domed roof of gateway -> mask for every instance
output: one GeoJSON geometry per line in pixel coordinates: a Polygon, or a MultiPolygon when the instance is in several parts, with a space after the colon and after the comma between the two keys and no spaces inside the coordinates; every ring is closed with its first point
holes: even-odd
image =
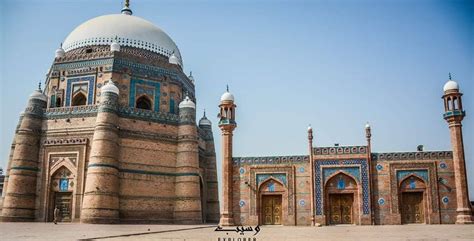
{"type": "Polygon", "coordinates": [[[148,50],[168,57],[174,54],[179,60],[179,65],[182,66],[182,59],[179,50],[173,40],[162,30],[150,22],[141,18],[127,14],[113,14],[109,15],[105,15],[94,18],[87,21],[77,27],[68,35],[63,44],[63,48],[66,52],[78,48],[95,45],[111,45],[117,36],[117,42],[122,46],[129,46],[148,50]]]}

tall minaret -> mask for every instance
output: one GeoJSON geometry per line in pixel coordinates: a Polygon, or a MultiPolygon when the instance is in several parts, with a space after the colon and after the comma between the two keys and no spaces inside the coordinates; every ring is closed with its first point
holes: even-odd
{"type": "Polygon", "coordinates": [[[313,130],[310,124],[308,127],[308,137],[309,151],[310,165],[310,169],[311,189],[311,193],[310,191],[311,197],[311,205],[310,209],[311,213],[311,226],[315,226],[315,221],[314,202],[314,167],[313,148],[313,130]]]}
{"type": "Polygon", "coordinates": [[[199,128],[205,132],[205,137],[202,138],[205,140],[206,152],[205,157],[206,179],[207,193],[206,198],[207,198],[205,206],[206,210],[203,209],[203,213],[205,211],[206,222],[212,222],[214,223],[219,222],[220,215],[219,204],[218,185],[217,178],[216,161],[215,148],[212,129],[212,125],[211,121],[207,119],[205,111],[204,112],[204,116],[200,119],[199,124],[199,128]]]}
{"type": "Polygon", "coordinates": [[[200,192],[199,159],[198,137],[196,123],[196,115],[195,104],[187,95],[184,100],[179,105],[179,116],[178,139],[176,169],[177,176],[175,178],[175,191],[176,199],[174,209],[174,219],[176,223],[187,224],[193,224],[202,223],[202,212],[200,192]]]}
{"type": "Polygon", "coordinates": [[[222,172],[223,188],[222,186],[223,195],[222,199],[223,203],[221,215],[219,224],[222,226],[232,226],[235,224],[233,214],[233,180],[232,145],[232,141],[233,131],[236,127],[235,116],[235,110],[236,106],[234,103],[234,97],[231,93],[230,94],[227,87],[227,91],[222,95],[220,100],[219,127],[222,133],[222,172]]]}
{"type": "Polygon", "coordinates": [[[8,184],[5,188],[5,194],[1,218],[5,222],[17,222],[34,221],[35,217],[36,186],[39,169],[39,154],[40,146],[39,144],[41,135],[43,111],[47,104],[47,98],[42,92],[40,86],[39,89],[33,92],[30,96],[27,107],[24,112],[15,136],[15,146],[12,157],[9,164],[10,168],[8,174],[9,175],[8,184]]]}
{"type": "Polygon", "coordinates": [[[111,80],[101,88],[101,96],[98,113],[97,115],[87,171],[83,202],[81,213],[81,222],[86,223],[119,223],[119,186],[120,188],[118,154],[120,150],[119,142],[118,113],[118,106],[119,90],[111,80]]]}
{"type": "Polygon", "coordinates": [[[443,96],[445,109],[444,118],[449,123],[450,136],[453,152],[453,164],[455,175],[455,181],[457,205],[456,213],[457,212],[456,224],[464,224],[473,223],[471,210],[468,193],[468,189],[465,163],[465,159],[462,132],[462,121],[465,115],[462,106],[462,93],[459,92],[459,87],[457,83],[451,79],[451,75],[450,73],[448,82],[443,86],[444,94],[443,96]]]}

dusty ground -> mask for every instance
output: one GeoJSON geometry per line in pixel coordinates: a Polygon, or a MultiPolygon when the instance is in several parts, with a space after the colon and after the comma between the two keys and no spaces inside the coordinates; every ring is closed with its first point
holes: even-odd
{"type": "Polygon", "coordinates": [[[266,241],[289,240],[378,240],[386,241],[397,240],[474,240],[474,225],[414,225],[392,226],[347,226],[311,227],[265,226],[260,227],[260,232],[253,237],[254,232],[246,232],[243,236],[235,232],[214,231],[215,226],[203,225],[106,225],[64,224],[55,225],[50,223],[0,223],[0,240],[85,240],[89,239],[100,240],[164,240],[168,241],[189,240],[240,241],[249,240],[266,241]]]}

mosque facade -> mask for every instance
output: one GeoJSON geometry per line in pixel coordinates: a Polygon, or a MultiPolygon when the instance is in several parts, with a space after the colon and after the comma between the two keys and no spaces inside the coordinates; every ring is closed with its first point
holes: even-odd
{"type": "Polygon", "coordinates": [[[313,129],[309,126],[307,134],[308,152],[301,155],[246,157],[233,157],[233,132],[237,127],[236,102],[229,90],[220,97],[219,125],[222,141],[222,179],[221,208],[219,201],[215,151],[212,123],[204,116],[196,122],[195,82],[192,75],[185,75],[181,53],[168,35],[150,22],[133,15],[127,0],[121,13],[96,17],[82,24],[72,31],[56,51],[54,61],[47,75],[44,88],[33,92],[24,111],[20,116],[11,147],[1,201],[1,221],[10,222],[32,221],[52,222],[55,207],[60,208],[60,221],[90,223],[172,223],[193,224],[212,222],[225,226],[242,225],[333,225],[341,224],[378,225],[420,223],[431,224],[467,224],[473,222],[471,206],[469,202],[462,131],[462,121],[465,115],[462,103],[462,94],[457,83],[450,79],[444,87],[443,99],[445,110],[443,117],[449,125],[452,150],[379,153],[371,151],[371,127],[367,124],[365,128],[366,143],[356,146],[341,146],[321,147],[313,144],[313,129]]]}
{"type": "Polygon", "coordinates": [[[230,93],[226,93],[221,97],[219,126],[222,134],[223,162],[222,178],[223,192],[220,224],[224,226],[243,225],[333,225],[344,224],[367,225],[386,225],[420,223],[427,224],[473,224],[472,208],[469,201],[462,131],[462,121],[465,115],[462,104],[462,94],[457,83],[450,78],[445,85],[443,98],[445,110],[443,116],[449,126],[452,151],[423,151],[421,146],[417,152],[397,152],[381,153],[373,152],[371,148],[371,128],[368,123],[365,127],[366,143],[356,146],[343,146],[321,147],[313,144],[313,129],[309,126],[307,134],[308,152],[302,155],[245,157],[233,157],[232,152],[233,144],[232,140],[233,132],[237,126],[236,121],[234,96],[230,93]]]}
{"type": "Polygon", "coordinates": [[[30,97],[26,108],[20,116],[11,148],[2,197],[1,221],[32,221],[49,222],[53,220],[53,211],[56,206],[60,209],[60,221],[67,222],[100,223],[188,223],[219,222],[219,208],[215,151],[211,123],[205,116],[196,123],[195,86],[193,76],[184,74],[182,57],[176,45],[170,37],[158,27],[139,17],[134,16],[127,2],[121,13],[101,16],[89,20],[79,26],[70,33],[56,52],[53,64],[47,74],[44,89],[38,88],[30,97]]]}

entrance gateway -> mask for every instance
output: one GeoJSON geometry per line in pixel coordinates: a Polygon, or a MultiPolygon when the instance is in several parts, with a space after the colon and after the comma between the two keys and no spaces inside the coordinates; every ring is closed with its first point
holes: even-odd
{"type": "Polygon", "coordinates": [[[330,212],[329,223],[334,225],[337,224],[353,224],[352,216],[353,198],[353,194],[329,194],[329,210],[330,212]]]}
{"type": "Polygon", "coordinates": [[[70,192],[55,192],[55,196],[53,210],[54,213],[54,207],[58,207],[60,211],[60,215],[59,221],[62,222],[71,222],[71,218],[72,198],[72,193],[70,192]]]}
{"type": "Polygon", "coordinates": [[[262,209],[263,213],[262,222],[265,225],[280,225],[281,223],[282,207],[282,196],[280,195],[263,195],[262,198],[262,209]]]}
{"type": "Polygon", "coordinates": [[[403,192],[402,195],[402,203],[401,207],[402,219],[402,223],[406,224],[415,223],[424,223],[424,215],[423,196],[423,192],[403,192]]]}

